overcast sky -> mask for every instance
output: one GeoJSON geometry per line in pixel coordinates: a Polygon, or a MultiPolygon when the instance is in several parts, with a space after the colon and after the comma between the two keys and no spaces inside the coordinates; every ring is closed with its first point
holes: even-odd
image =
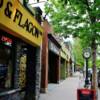
{"type": "Polygon", "coordinates": [[[32,4],[33,7],[38,6],[43,9],[44,7],[44,5],[47,0],[40,0],[40,3],[35,2],[38,0],[29,0],[29,4],[32,4]]]}
{"type": "Polygon", "coordinates": [[[38,7],[36,6],[40,7],[43,12],[43,16],[45,16],[44,9],[44,4],[45,4],[47,0],[40,0],[40,3],[37,3],[37,0],[29,0],[29,5],[30,3],[32,7],[38,7]]]}

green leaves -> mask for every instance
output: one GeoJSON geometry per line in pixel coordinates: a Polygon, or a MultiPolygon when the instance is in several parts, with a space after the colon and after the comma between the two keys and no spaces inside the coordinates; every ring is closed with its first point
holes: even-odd
{"type": "Polygon", "coordinates": [[[83,51],[82,46],[80,41],[82,41],[78,38],[74,38],[73,50],[76,62],[78,64],[82,66],[83,66],[84,62],[82,54],[83,51]]]}
{"type": "Polygon", "coordinates": [[[99,7],[100,1],[98,0],[95,1],[97,2],[89,2],[86,0],[50,0],[49,3],[52,6],[46,6],[46,11],[50,12],[49,13],[49,16],[51,20],[51,22],[53,26],[55,33],[64,34],[65,34],[64,36],[68,35],[66,34],[72,34],[74,37],[79,36],[77,37],[88,39],[88,37],[91,42],[94,37],[95,36],[95,38],[98,37],[98,33],[96,37],[96,33],[100,32],[100,22],[97,21],[100,20],[100,5],[99,7]]]}
{"type": "Polygon", "coordinates": [[[87,43],[83,43],[90,46],[92,42],[91,41],[95,38],[97,41],[100,40],[100,0],[96,0],[95,2],[89,2],[86,0],[49,0],[49,7],[47,3],[46,8],[46,10],[44,11],[48,12],[48,14],[51,20],[52,25],[54,29],[55,33],[59,34],[63,34],[65,36],[72,34],[74,38],[75,37],[78,37],[82,39],[82,40],[87,43]]]}

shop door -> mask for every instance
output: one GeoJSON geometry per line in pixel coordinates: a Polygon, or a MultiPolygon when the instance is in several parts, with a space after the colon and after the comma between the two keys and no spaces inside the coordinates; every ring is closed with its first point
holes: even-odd
{"type": "Polygon", "coordinates": [[[57,83],[57,74],[58,60],[58,56],[52,52],[50,50],[49,53],[49,62],[48,75],[48,82],[51,83],[57,83]]]}

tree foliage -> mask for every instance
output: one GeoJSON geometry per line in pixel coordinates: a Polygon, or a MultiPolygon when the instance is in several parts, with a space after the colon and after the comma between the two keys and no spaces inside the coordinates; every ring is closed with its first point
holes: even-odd
{"type": "Polygon", "coordinates": [[[73,51],[76,63],[77,64],[81,66],[79,67],[83,67],[84,66],[84,62],[82,52],[82,47],[80,43],[80,39],[78,38],[76,38],[74,39],[75,43],[74,41],[72,48],[73,46],[73,51]]]}
{"type": "Polygon", "coordinates": [[[93,40],[94,36],[96,40],[100,39],[100,29],[99,31],[100,26],[100,22],[97,20],[100,20],[100,12],[99,14],[100,9],[99,4],[100,6],[100,0],[96,0],[95,4],[94,2],[89,2],[86,0],[49,0],[48,4],[46,4],[45,8],[46,14],[47,12],[49,17],[50,17],[55,33],[63,34],[65,37],[69,35],[70,34],[71,34],[75,37],[77,36],[85,40],[86,40],[86,44],[88,43],[90,45],[92,40],[93,40]]]}

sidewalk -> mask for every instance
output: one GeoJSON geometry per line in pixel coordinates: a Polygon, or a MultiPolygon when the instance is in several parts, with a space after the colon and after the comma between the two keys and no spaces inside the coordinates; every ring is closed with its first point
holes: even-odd
{"type": "Polygon", "coordinates": [[[56,84],[49,84],[48,91],[46,94],[42,94],[40,95],[40,99],[38,100],[77,100],[77,89],[79,86],[79,82],[80,84],[79,80],[80,82],[79,77],[75,77],[71,78],[68,78],[59,84],[54,85],[56,84]]]}
{"type": "MultiPolygon", "coordinates": [[[[78,76],[80,75],[74,75],[74,77],[65,78],[67,79],[63,81],[59,84],[49,84],[48,87],[48,91],[46,94],[42,94],[41,92],[39,100],[77,100],[77,90],[78,88],[82,88],[84,84],[83,82],[83,78],[81,77],[78,76]]],[[[98,100],[100,100],[100,89],[98,89],[98,100]]]]}
{"type": "Polygon", "coordinates": [[[98,90],[98,100],[100,100],[100,87],[98,90]]]}

